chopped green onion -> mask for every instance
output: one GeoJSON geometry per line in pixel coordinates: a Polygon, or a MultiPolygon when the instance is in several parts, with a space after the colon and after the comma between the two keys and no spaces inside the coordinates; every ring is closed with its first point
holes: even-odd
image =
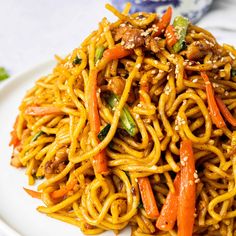
{"type": "Polygon", "coordinates": [[[177,53],[182,50],[185,44],[185,39],[189,23],[189,20],[186,18],[182,16],[177,16],[174,20],[174,21],[173,25],[176,31],[178,38],[178,42],[173,46],[173,50],[176,54],[177,53]]]}
{"type": "Polygon", "coordinates": [[[103,46],[99,46],[96,48],[95,55],[95,63],[96,63],[102,58],[104,50],[105,50],[105,47],[103,46]]]}
{"type": "Polygon", "coordinates": [[[99,132],[98,137],[99,140],[102,141],[104,140],[110,129],[111,125],[109,124],[108,124],[99,132]]]}
{"type": "Polygon", "coordinates": [[[236,76],[236,69],[232,69],[231,71],[231,75],[232,77],[236,76]]]}
{"type": "Polygon", "coordinates": [[[42,131],[38,131],[40,132],[36,133],[32,139],[32,142],[36,141],[43,133],[44,135],[44,132],[42,131]]]}
{"type": "Polygon", "coordinates": [[[4,67],[0,67],[0,81],[4,80],[10,77],[9,76],[9,75],[4,67]]]}
{"type": "Polygon", "coordinates": [[[143,208],[143,204],[141,200],[137,208],[139,209],[143,208]]]}
{"type": "Polygon", "coordinates": [[[72,63],[73,65],[77,65],[81,64],[82,60],[82,59],[77,56],[76,56],[73,61],[72,63]]]}
{"type": "MultiPolygon", "coordinates": [[[[120,124],[121,128],[125,129],[131,136],[135,136],[138,132],[138,129],[135,122],[128,109],[125,105],[121,111],[120,118],[120,124]]],[[[118,96],[114,95],[116,94],[111,94],[108,98],[107,100],[108,104],[111,108],[111,109],[115,109],[115,108],[118,104],[119,100],[118,96]]]]}

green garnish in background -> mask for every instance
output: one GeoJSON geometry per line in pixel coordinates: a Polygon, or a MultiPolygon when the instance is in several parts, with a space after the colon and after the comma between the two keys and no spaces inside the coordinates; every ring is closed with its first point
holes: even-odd
{"type": "Polygon", "coordinates": [[[10,77],[9,76],[9,75],[4,67],[0,67],[0,81],[4,80],[10,77]]]}

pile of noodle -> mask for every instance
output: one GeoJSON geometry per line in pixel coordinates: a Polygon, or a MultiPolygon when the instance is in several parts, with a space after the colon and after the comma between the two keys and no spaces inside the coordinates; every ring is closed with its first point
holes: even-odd
{"type": "Polygon", "coordinates": [[[156,220],[148,217],[142,205],[137,178],[148,176],[156,199],[157,205],[160,211],[169,191],[175,192],[173,181],[180,168],[179,148],[181,139],[190,139],[193,144],[196,171],[195,175],[196,193],[196,203],[194,229],[194,235],[234,235],[236,227],[235,217],[236,174],[236,156],[234,127],[227,122],[225,128],[218,128],[213,124],[208,107],[205,85],[199,72],[206,71],[213,85],[215,94],[221,98],[233,115],[236,113],[236,77],[232,73],[236,65],[236,50],[228,45],[219,45],[216,40],[208,31],[191,24],[188,27],[186,38],[186,48],[178,53],[171,53],[166,44],[164,35],[158,38],[158,51],[155,53],[141,46],[133,49],[133,54],[120,59],[107,62],[101,59],[95,62],[95,52],[97,47],[112,48],[121,42],[114,39],[114,31],[125,22],[144,30],[152,26],[152,22],[158,17],[154,13],[136,13],[128,16],[129,4],[121,14],[109,5],[107,6],[118,17],[118,21],[111,23],[105,18],[101,21],[98,29],[90,34],[79,47],[63,59],[57,57],[58,63],[51,74],[39,79],[33,88],[28,91],[19,108],[19,113],[15,126],[15,132],[20,143],[13,150],[12,165],[19,167],[26,167],[26,174],[29,179],[29,184],[33,185],[36,179],[44,179],[38,187],[44,205],[38,207],[38,211],[56,219],[78,226],[84,234],[98,234],[107,230],[112,230],[117,233],[130,224],[133,235],[177,235],[178,229],[177,225],[169,232],[157,230],[155,226],[156,220]],[[105,138],[99,144],[91,131],[88,119],[89,82],[91,70],[97,70],[97,96],[101,130],[109,123],[111,126],[105,138]],[[124,106],[128,109],[138,127],[138,132],[133,138],[120,126],[119,119],[121,111],[124,106]],[[187,59],[186,54],[190,44],[202,40],[210,45],[210,49],[205,51],[203,57],[193,60],[187,59]],[[106,150],[109,174],[94,174],[93,157],[104,149],[106,150]],[[119,86],[116,82],[116,78],[121,78],[125,85],[119,95],[120,99],[115,109],[109,109],[105,94],[110,91],[115,92],[119,86]],[[61,111],[54,114],[37,116],[24,112],[31,106],[44,107],[54,107],[61,111]],[[76,179],[76,182],[63,197],[52,199],[51,193],[56,190],[66,188],[71,179],[76,179]],[[141,83],[147,83],[149,87],[148,92],[142,89],[141,83]]]}

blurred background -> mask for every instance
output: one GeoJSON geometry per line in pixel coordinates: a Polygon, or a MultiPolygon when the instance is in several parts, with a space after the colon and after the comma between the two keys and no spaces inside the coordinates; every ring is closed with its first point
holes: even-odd
{"type": "MultiPolygon", "coordinates": [[[[110,0],[39,0],[35,1],[29,0],[0,0],[0,66],[5,67],[11,76],[26,70],[35,65],[46,60],[53,59],[55,54],[62,56],[70,52],[73,48],[78,47],[84,37],[86,37],[92,30],[96,29],[99,21],[105,16],[112,20],[116,19],[107,11],[104,6],[110,0]]],[[[219,42],[227,42],[225,43],[236,45],[236,0],[144,0],[131,0],[134,4],[134,10],[145,10],[163,12],[167,5],[171,4],[174,6],[176,14],[180,14],[188,15],[195,22],[199,25],[209,30],[215,35],[219,42]]],[[[121,8],[125,0],[112,0],[115,5],[121,8]]]]}

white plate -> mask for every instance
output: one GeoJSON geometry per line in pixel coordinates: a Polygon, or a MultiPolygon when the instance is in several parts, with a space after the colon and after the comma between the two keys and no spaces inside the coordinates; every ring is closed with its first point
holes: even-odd
{"type": "MultiPolygon", "coordinates": [[[[59,236],[76,236],[83,235],[79,228],[51,218],[36,211],[36,207],[43,204],[41,201],[32,198],[25,193],[22,187],[27,185],[27,178],[23,170],[16,169],[9,165],[10,161],[12,149],[8,145],[10,138],[10,132],[11,130],[18,111],[18,107],[27,89],[31,88],[36,80],[41,76],[48,74],[56,63],[52,61],[49,61],[34,68],[5,82],[0,88],[0,236],[4,233],[4,236],[50,236],[54,235],[59,236]]],[[[114,235],[111,231],[104,234],[105,235],[114,235]]],[[[126,229],[123,235],[129,235],[126,229]]]]}

